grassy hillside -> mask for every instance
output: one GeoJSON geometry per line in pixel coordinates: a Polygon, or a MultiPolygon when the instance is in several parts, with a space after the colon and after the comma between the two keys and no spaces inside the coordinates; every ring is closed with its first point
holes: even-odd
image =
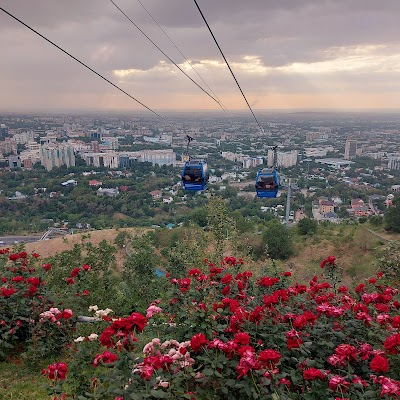
{"type": "MultiPolygon", "coordinates": [[[[126,232],[133,237],[144,233],[150,231],[150,229],[142,228],[122,228],[120,229],[109,229],[92,231],[84,234],[78,234],[68,235],[64,237],[59,237],[43,241],[32,243],[28,243],[25,245],[27,253],[31,253],[35,252],[39,254],[44,258],[51,257],[64,251],[72,249],[75,244],[85,242],[85,243],[89,242],[96,246],[103,240],[107,241],[109,244],[114,245],[117,235],[121,232],[126,232]]],[[[126,250],[117,248],[116,259],[117,257],[117,265],[121,266],[124,261],[125,251],[126,250]]]]}
{"type": "MultiPolygon", "coordinates": [[[[298,278],[307,280],[315,274],[320,272],[319,262],[329,255],[335,255],[338,261],[338,265],[342,268],[347,282],[368,277],[374,274],[376,270],[374,263],[379,253],[392,242],[400,241],[400,234],[389,234],[382,229],[377,230],[368,224],[355,224],[353,225],[339,225],[319,226],[316,234],[312,236],[301,236],[296,233],[296,227],[292,228],[295,253],[287,260],[277,262],[283,267],[297,273],[298,278]]],[[[124,231],[132,237],[151,231],[144,228],[126,228],[122,229],[112,229],[93,231],[87,234],[76,234],[40,242],[25,244],[28,252],[37,252],[44,258],[53,256],[63,251],[72,249],[74,245],[83,241],[98,245],[102,240],[106,240],[109,244],[114,244],[118,234],[124,231]]],[[[158,236],[159,240],[156,247],[160,250],[166,247],[175,240],[181,240],[185,235],[184,227],[171,230],[164,230],[158,236]]],[[[125,248],[117,248],[117,265],[122,266],[126,252],[125,248]]],[[[255,241],[260,241],[261,237],[250,237],[248,245],[261,245],[255,241]]],[[[213,243],[211,241],[208,250],[212,250],[213,243]]]]}

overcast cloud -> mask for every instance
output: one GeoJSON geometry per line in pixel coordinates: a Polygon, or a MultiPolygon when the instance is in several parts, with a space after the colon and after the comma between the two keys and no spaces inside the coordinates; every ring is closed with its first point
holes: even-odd
{"type": "MultiPolygon", "coordinates": [[[[197,0],[234,71],[250,103],[258,109],[302,108],[400,108],[400,0],[394,0],[247,0],[197,0]]],[[[181,73],[128,22],[109,0],[0,0],[0,6],[40,32],[150,107],[156,109],[219,109],[217,105],[181,73]]],[[[140,106],[66,56],[0,10],[0,109],[12,110],[91,109],[136,109],[140,106]]],[[[195,67],[228,109],[244,109],[246,105],[219,53],[193,1],[189,0],[141,0],[186,56],[195,62],[195,67]]],[[[173,60],[200,84],[204,85],[147,14],[137,0],[114,0],[173,60]]]]}

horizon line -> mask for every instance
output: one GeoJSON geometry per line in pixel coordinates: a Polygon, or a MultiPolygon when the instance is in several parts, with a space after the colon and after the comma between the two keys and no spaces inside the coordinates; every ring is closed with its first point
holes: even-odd
{"type": "MultiPolygon", "coordinates": [[[[37,113],[43,114],[62,113],[101,113],[133,113],[131,112],[147,114],[149,113],[145,110],[137,108],[131,110],[127,109],[87,108],[82,109],[70,108],[55,108],[45,109],[47,108],[29,109],[24,108],[19,110],[12,108],[13,109],[0,108],[0,113],[21,114],[28,113],[26,114],[37,113]]],[[[267,109],[263,108],[255,109],[256,111],[265,113],[272,112],[286,113],[301,112],[323,112],[332,113],[341,112],[347,113],[356,112],[365,113],[372,112],[377,113],[400,112],[400,108],[274,108],[267,109]]],[[[158,112],[169,113],[216,113],[220,114],[220,110],[216,109],[157,109],[158,112]]],[[[231,113],[248,113],[248,109],[242,108],[244,109],[238,109],[230,110],[231,113]]],[[[221,116],[227,116],[221,114],[221,116]]]]}

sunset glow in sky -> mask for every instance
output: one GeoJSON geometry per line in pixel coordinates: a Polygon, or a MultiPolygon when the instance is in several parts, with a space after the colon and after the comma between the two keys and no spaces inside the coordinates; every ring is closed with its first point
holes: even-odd
{"type": "MultiPolygon", "coordinates": [[[[302,109],[313,108],[336,109],[400,109],[400,0],[379,2],[368,0],[247,0],[197,0],[200,5],[253,109],[302,109]]],[[[179,109],[219,109],[218,105],[191,82],[131,25],[109,0],[1,0],[1,6],[93,68],[145,104],[156,110],[179,109]]],[[[0,11],[0,110],[16,111],[97,109],[118,110],[142,109],[137,104],[0,11]]],[[[218,97],[229,110],[244,110],[246,105],[192,0],[140,0],[174,41],[218,97]]],[[[137,0],[114,0],[188,75],[205,88],[209,90],[155,24],[137,0]]]]}

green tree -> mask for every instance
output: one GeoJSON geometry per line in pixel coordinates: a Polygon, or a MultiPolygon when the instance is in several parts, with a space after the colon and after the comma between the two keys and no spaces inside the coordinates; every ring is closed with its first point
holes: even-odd
{"type": "Polygon", "coordinates": [[[270,257],[274,259],[286,259],[293,254],[293,244],[291,236],[289,231],[287,227],[276,221],[272,221],[267,224],[267,228],[264,232],[263,237],[263,241],[267,246],[270,257]]]}
{"type": "Polygon", "coordinates": [[[129,245],[130,251],[125,261],[122,276],[123,280],[120,285],[119,289],[114,295],[122,302],[126,312],[139,311],[144,312],[149,304],[158,297],[163,290],[163,286],[161,281],[156,275],[156,269],[160,263],[160,259],[155,249],[151,243],[151,239],[147,234],[133,239],[129,245]]]}
{"type": "Polygon", "coordinates": [[[220,197],[215,196],[210,198],[206,207],[207,213],[207,217],[208,225],[211,230],[215,245],[215,255],[221,258],[224,252],[225,242],[234,227],[231,219],[229,216],[228,208],[226,202],[220,197]]]}
{"type": "Polygon", "coordinates": [[[398,198],[393,202],[393,206],[389,208],[384,217],[385,224],[385,228],[387,231],[400,233],[400,198],[398,198]]]}
{"type": "Polygon", "coordinates": [[[383,222],[383,218],[381,216],[377,215],[374,215],[369,218],[369,221],[371,225],[376,227],[381,226],[383,222]]]}
{"type": "Polygon", "coordinates": [[[311,236],[315,234],[317,230],[317,223],[316,221],[309,218],[302,218],[298,223],[297,228],[300,235],[309,235],[311,236]]]}

